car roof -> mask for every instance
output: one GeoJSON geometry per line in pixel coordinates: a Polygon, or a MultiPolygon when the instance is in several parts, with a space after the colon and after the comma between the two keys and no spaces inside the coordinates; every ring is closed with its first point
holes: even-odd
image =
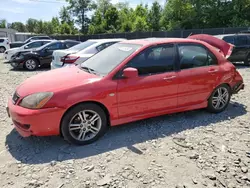
{"type": "Polygon", "coordinates": [[[58,40],[58,41],[63,43],[64,42],[73,42],[80,43],[80,41],[72,40],[67,40],[69,39],[65,40],[58,40]]]}
{"type": "MultiPolygon", "coordinates": [[[[120,42],[121,43],[133,44],[144,45],[142,46],[149,45],[165,43],[169,43],[184,42],[196,42],[197,44],[197,40],[193,39],[183,38],[144,38],[146,39],[142,39],[128,40],[120,42]]],[[[202,43],[203,42],[199,41],[200,42],[202,43]]]]}

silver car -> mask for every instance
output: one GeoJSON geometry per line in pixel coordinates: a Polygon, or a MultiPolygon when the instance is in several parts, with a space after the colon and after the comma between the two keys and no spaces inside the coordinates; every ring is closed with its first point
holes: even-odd
{"type": "Polygon", "coordinates": [[[126,40],[127,39],[92,39],[81,43],[77,45],[66,50],[57,50],[53,52],[51,65],[51,69],[62,68],[60,67],[70,66],[82,63],[83,62],[90,57],[109,46],[118,42],[126,40]]]}

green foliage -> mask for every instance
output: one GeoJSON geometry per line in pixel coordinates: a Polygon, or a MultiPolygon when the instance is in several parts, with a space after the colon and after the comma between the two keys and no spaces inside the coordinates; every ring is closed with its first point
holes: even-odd
{"type": "Polygon", "coordinates": [[[80,32],[86,34],[112,33],[119,32],[146,31],[159,31],[181,29],[228,27],[245,27],[250,25],[250,0],[167,0],[164,7],[155,0],[153,2],[150,6],[142,4],[137,5],[135,8],[131,8],[127,1],[112,4],[112,0],[65,0],[68,2],[68,6],[62,8],[59,13],[59,17],[53,17],[51,21],[45,21],[29,18],[25,25],[20,22],[8,23],[4,19],[0,20],[0,28],[5,28],[7,27],[15,29],[21,32],[27,31],[28,32],[44,34],[75,34],[80,32]],[[78,26],[79,30],[74,26],[78,26]]]}
{"type": "Polygon", "coordinates": [[[0,28],[6,28],[7,24],[6,20],[5,19],[1,19],[0,22],[0,28]]]}
{"type": "Polygon", "coordinates": [[[26,26],[21,22],[14,22],[10,24],[9,28],[17,30],[19,32],[26,32],[26,26]]]}
{"type": "Polygon", "coordinates": [[[153,4],[148,16],[149,21],[151,30],[154,31],[159,31],[161,27],[160,24],[160,19],[158,18],[161,18],[162,13],[162,9],[160,4],[159,4],[156,0],[153,4]]]}
{"type": "Polygon", "coordinates": [[[88,18],[87,13],[92,10],[92,9],[96,7],[96,6],[92,0],[65,0],[69,3],[68,10],[71,12],[72,16],[76,17],[75,23],[76,22],[81,28],[81,32],[86,33],[87,33],[87,29],[90,22],[90,19],[88,18]]]}

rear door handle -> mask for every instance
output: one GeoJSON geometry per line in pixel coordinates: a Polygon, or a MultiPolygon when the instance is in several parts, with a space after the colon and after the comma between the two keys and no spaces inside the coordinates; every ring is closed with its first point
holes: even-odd
{"type": "Polygon", "coordinates": [[[219,71],[217,69],[213,69],[208,71],[210,73],[214,73],[219,71]]]}
{"type": "Polygon", "coordinates": [[[167,81],[169,80],[171,80],[177,77],[175,76],[171,76],[163,78],[163,79],[167,81]]]}

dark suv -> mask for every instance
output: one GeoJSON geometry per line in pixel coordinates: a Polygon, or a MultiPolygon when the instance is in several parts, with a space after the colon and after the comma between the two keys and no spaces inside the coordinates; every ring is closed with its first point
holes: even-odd
{"type": "Polygon", "coordinates": [[[244,64],[249,66],[250,64],[250,32],[249,34],[245,33],[238,33],[240,34],[236,34],[218,35],[214,36],[225,41],[234,45],[236,45],[235,46],[231,55],[228,59],[229,60],[232,62],[244,62],[244,64]]]}

